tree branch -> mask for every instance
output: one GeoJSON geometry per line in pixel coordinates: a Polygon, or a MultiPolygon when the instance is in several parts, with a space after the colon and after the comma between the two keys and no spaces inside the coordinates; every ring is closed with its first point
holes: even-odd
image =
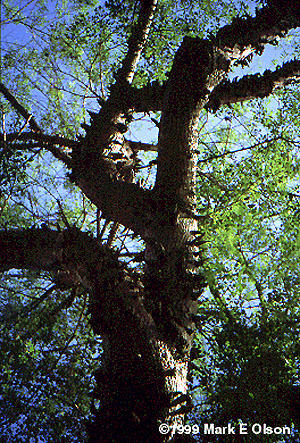
{"type": "Polygon", "coordinates": [[[59,245],[58,241],[59,235],[58,231],[53,231],[49,229],[36,228],[15,230],[0,230],[0,246],[1,250],[0,265],[0,272],[14,268],[19,269],[28,269],[51,270],[57,269],[59,266],[59,245]]]}
{"type": "Polygon", "coordinates": [[[117,222],[132,230],[143,238],[147,235],[147,226],[155,207],[151,191],[143,189],[136,184],[115,180],[111,178],[109,174],[104,174],[101,172],[95,174],[94,172],[85,168],[87,170],[76,178],[76,184],[89,199],[93,203],[101,210],[104,218],[117,222]]]}
{"type": "Polygon", "coordinates": [[[158,151],[158,145],[150,144],[148,143],[138,142],[126,139],[126,143],[132,150],[133,151],[141,151],[139,150],[146,151],[158,151]]]}
{"type": "MultiPolygon", "coordinates": [[[[52,153],[54,157],[61,161],[69,168],[71,168],[73,164],[72,158],[67,154],[60,149],[54,145],[58,145],[62,147],[66,147],[73,148],[78,146],[79,142],[59,136],[55,135],[50,135],[44,134],[40,132],[26,132],[22,133],[11,133],[6,135],[6,139],[8,142],[25,141],[30,141],[35,140],[41,142],[40,147],[47,150],[52,153]]],[[[26,149],[26,144],[22,147],[26,149]]]]}
{"type": "Polygon", "coordinates": [[[2,83],[0,81],[0,91],[4,96],[11,104],[14,108],[29,124],[32,130],[38,132],[42,132],[40,127],[32,116],[23,105],[21,105],[18,101],[2,83]]]}
{"type": "Polygon", "coordinates": [[[156,81],[139,88],[130,85],[127,89],[126,94],[124,101],[127,109],[134,109],[135,112],[154,112],[162,110],[163,102],[164,95],[166,87],[166,81],[162,84],[156,81]]]}
{"type": "Polygon", "coordinates": [[[46,225],[40,228],[0,230],[0,273],[12,269],[30,269],[56,272],[57,282],[62,282],[68,286],[81,283],[90,293],[92,306],[97,305],[97,309],[91,311],[96,331],[102,332],[101,327],[109,328],[114,334],[117,329],[116,325],[127,327],[127,323],[123,320],[127,316],[133,324],[132,331],[137,331],[137,328],[145,328],[145,333],[156,339],[155,330],[155,325],[151,317],[144,308],[143,304],[136,294],[131,293],[132,287],[128,282],[128,271],[124,272],[126,266],[120,263],[115,251],[99,244],[98,240],[74,227],[60,232],[49,229],[46,225]],[[152,325],[152,329],[147,328],[149,321],[152,325]]]}
{"type": "Polygon", "coordinates": [[[128,50],[121,67],[115,74],[116,82],[110,87],[110,94],[107,100],[101,103],[101,108],[98,114],[90,112],[90,126],[85,125],[86,136],[73,152],[72,178],[80,188],[103,213],[106,218],[118,222],[142,235],[145,230],[145,221],[147,217],[147,201],[149,194],[134,184],[116,180],[116,166],[114,162],[104,156],[102,152],[112,146],[119,147],[121,156],[124,155],[124,161],[128,160],[122,149],[125,145],[125,140],[122,134],[126,132],[129,122],[126,101],[126,93],[130,86],[138,61],[147,38],[156,6],[157,0],[141,1],[141,8],[137,24],[134,28],[128,43],[128,50]]]}
{"type": "Polygon", "coordinates": [[[28,123],[31,128],[33,132],[28,133],[24,133],[21,131],[17,133],[6,134],[6,141],[10,141],[13,142],[17,140],[32,140],[41,141],[43,144],[46,143],[43,147],[53,154],[56,158],[64,162],[70,169],[72,166],[72,160],[67,154],[63,152],[59,149],[54,146],[56,144],[63,146],[73,147],[78,145],[78,142],[58,136],[50,136],[42,133],[42,130],[33,117],[27,110],[24,106],[19,103],[18,101],[0,81],[0,91],[4,96],[11,104],[14,108],[20,115],[26,119],[26,123],[28,123]]]}
{"type": "Polygon", "coordinates": [[[294,0],[284,1],[280,0],[269,0],[266,7],[256,11],[256,16],[252,17],[234,18],[231,24],[223,27],[218,32],[216,36],[216,45],[223,51],[227,58],[233,61],[239,61],[255,51],[261,55],[264,49],[264,46],[268,43],[276,42],[279,37],[283,37],[290,30],[300,25],[300,0],[294,0]]]}
{"type": "Polygon", "coordinates": [[[66,138],[61,136],[55,135],[49,135],[41,133],[29,132],[24,132],[22,133],[13,133],[7,134],[7,140],[9,141],[22,140],[33,140],[40,141],[44,143],[49,143],[54,145],[58,145],[64,147],[68,147],[73,148],[79,145],[79,142],[75,140],[69,139],[66,138]]]}
{"type": "Polygon", "coordinates": [[[48,271],[54,272],[58,280],[68,281],[70,285],[76,283],[83,283],[88,289],[90,284],[89,280],[90,270],[94,268],[96,262],[101,267],[102,261],[116,254],[99,244],[94,238],[78,229],[73,227],[60,232],[52,230],[45,225],[40,228],[15,229],[7,230],[0,230],[0,247],[1,251],[0,264],[0,272],[12,269],[30,269],[48,271]]]}
{"type": "Polygon", "coordinates": [[[295,82],[300,82],[300,61],[295,60],[290,62],[286,62],[282,67],[278,67],[274,72],[267,70],[262,74],[246,75],[239,80],[227,81],[220,84],[214,89],[206,106],[206,108],[214,111],[218,110],[221,106],[257,98],[264,98],[271,94],[275,89],[284,87],[295,82]]]}
{"type": "Polygon", "coordinates": [[[122,66],[117,72],[116,75],[117,81],[125,81],[131,83],[132,80],[145,43],[147,39],[157,3],[157,0],[142,0],[141,3],[141,8],[137,25],[134,28],[131,36],[128,42],[128,48],[127,53],[123,61],[122,66]]]}

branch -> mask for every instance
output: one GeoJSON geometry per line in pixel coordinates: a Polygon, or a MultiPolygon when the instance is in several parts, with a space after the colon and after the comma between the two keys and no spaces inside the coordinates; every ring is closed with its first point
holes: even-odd
{"type": "MultiPolygon", "coordinates": [[[[201,163],[205,163],[219,158],[223,158],[227,156],[233,155],[239,152],[247,151],[248,150],[252,150],[260,146],[260,150],[264,150],[265,149],[262,145],[267,144],[266,148],[267,148],[269,144],[276,142],[278,140],[283,139],[282,136],[278,136],[270,139],[266,139],[259,142],[253,145],[247,147],[243,147],[232,151],[229,150],[224,152],[223,153],[210,156],[203,159],[198,159],[198,164],[201,163]]],[[[207,175],[201,171],[200,171],[201,176],[202,175],[207,175]]]]}
{"type": "Polygon", "coordinates": [[[11,104],[14,108],[29,124],[32,130],[38,132],[42,132],[41,129],[33,117],[27,110],[24,106],[19,103],[18,101],[2,83],[0,83],[0,91],[4,96],[11,104]]]}
{"type": "Polygon", "coordinates": [[[124,81],[131,83],[139,60],[144,46],[148,36],[151,24],[157,4],[157,0],[142,0],[141,3],[141,8],[137,25],[134,28],[131,36],[128,42],[128,50],[126,55],[123,61],[122,66],[117,72],[115,77],[119,80],[124,81]]]}
{"type": "Polygon", "coordinates": [[[100,171],[97,175],[91,166],[75,177],[75,183],[90,200],[94,204],[102,211],[102,216],[107,219],[117,222],[132,230],[138,235],[144,238],[146,235],[147,229],[151,215],[155,209],[155,206],[151,191],[143,189],[136,184],[115,180],[111,178],[109,174],[105,174],[100,171]]]}
{"type": "MultiPolygon", "coordinates": [[[[55,135],[49,135],[38,132],[26,132],[24,133],[11,133],[6,135],[6,140],[9,142],[22,141],[20,140],[29,141],[35,140],[41,142],[40,147],[45,149],[52,153],[54,157],[61,161],[69,168],[71,168],[73,164],[72,158],[67,154],[54,145],[58,145],[62,147],[68,147],[73,148],[78,146],[79,142],[59,136],[55,135]]],[[[26,149],[26,144],[22,146],[26,149]]]]}
{"type": "Polygon", "coordinates": [[[163,102],[164,95],[166,87],[166,81],[162,84],[156,81],[139,88],[130,85],[127,89],[126,96],[124,100],[126,104],[127,109],[134,109],[135,112],[154,112],[162,110],[163,102]]]}
{"type": "Polygon", "coordinates": [[[151,144],[133,141],[131,140],[127,140],[126,138],[126,144],[131,148],[133,152],[142,150],[143,151],[158,151],[158,145],[151,144]]]}
{"type": "Polygon", "coordinates": [[[69,139],[66,138],[61,136],[55,135],[49,135],[40,133],[30,132],[26,132],[24,133],[13,133],[7,134],[7,140],[9,141],[22,140],[33,140],[40,141],[44,143],[49,143],[54,145],[58,145],[64,147],[68,147],[73,148],[79,145],[79,142],[75,140],[69,139]]]}
{"type": "Polygon", "coordinates": [[[141,8],[137,24],[133,29],[128,45],[128,50],[121,67],[115,74],[116,82],[110,87],[110,94],[107,100],[101,103],[101,108],[98,114],[90,112],[90,126],[85,125],[86,136],[73,152],[72,178],[89,199],[102,211],[104,217],[122,224],[128,228],[133,229],[137,234],[144,235],[148,210],[147,205],[149,194],[138,186],[131,183],[120,182],[110,176],[116,176],[116,165],[111,161],[103,156],[104,149],[108,149],[113,144],[120,146],[120,153],[122,153],[123,132],[126,132],[129,123],[128,114],[128,108],[126,104],[126,97],[139,59],[148,35],[156,6],[157,0],[146,0],[141,2],[141,8]]]}
{"type": "Polygon", "coordinates": [[[0,230],[0,247],[1,251],[0,264],[0,272],[12,269],[30,269],[56,272],[59,278],[59,274],[63,275],[65,280],[67,276],[70,283],[81,283],[87,279],[89,275],[89,268],[93,269],[96,263],[100,264],[103,259],[109,255],[113,255],[113,252],[98,244],[96,239],[74,227],[60,232],[53,230],[44,225],[40,228],[32,228],[20,229],[0,230]]]}
{"type": "Polygon", "coordinates": [[[216,36],[216,44],[224,53],[228,59],[233,60],[241,61],[241,55],[245,58],[254,51],[261,55],[266,44],[276,42],[279,37],[285,36],[288,31],[300,25],[300,0],[294,0],[285,1],[279,0],[269,0],[266,7],[257,10],[255,18],[250,16],[241,18],[234,18],[232,24],[225,26],[219,30],[216,36]]]}
{"type": "Polygon", "coordinates": [[[50,270],[57,269],[59,265],[59,260],[57,260],[59,250],[57,242],[59,235],[58,231],[51,231],[50,229],[32,228],[33,229],[7,230],[0,230],[0,246],[1,250],[0,265],[0,272],[14,268],[19,269],[29,269],[50,270]]]}
{"type": "Polygon", "coordinates": [[[263,98],[273,93],[276,88],[282,88],[292,83],[300,81],[300,61],[295,60],[293,61],[284,63],[282,67],[278,67],[274,72],[267,70],[262,74],[246,75],[239,80],[227,81],[220,84],[214,89],[206,106],[206,108],[214,111],[218,110],[221,106],[257,98],[263,98]]]}
{"type": "Polygon", "coordinates": [[[46,226],[39,228],[0,230],[0,273],[12,269],[29,269],[51,271],[55,271],[58,282],[62,272],[63,283],[69,285],[81,283],[90,293],[91,301],[92,324],[99,333],[105,324],[113,333],[118,330],[117,326],[122,327],[127,324],[124,320],[126,315],[132,324],[131,330],[135,335],[137,330],[145,329],[145,333],[141,337],[149,336],[153,339],[157,339],[154,330],[155,326],[152,318],[146,311],[140,298],[132,292],[132,285],[128,280],[129,271],[125,271],[126,265],[119,262],[118,257],[115,251],[99,244],[98,239],[73,227],[60,232],[52,230],[46,226]],[[150,322],[152,327],[148,328],[150,322]]]}
{"type": "Polygon", "coordinates": [[[67,154],[62,151],[58,148],[50,144],[49,144],[41,146],[43,147],[43,148],[52,153],[53,156],[57,159],[61,161],[70,169],[71,169],[73,165],[73,161],[71,157],[67,154]]]}
{"type": "Polygon", "coordinates": [[[14,108],[26,121],[34,132],[27,133],[23,133],[24,126],[20,132],[6,135],[6,141],[27,140],[33,140],[40,141],[47,144],[47,146],[42,146],[54,155],[58,159],[62,161],[71,169],[72,164],[72,160],[69,156],[53,145],[56,144],[63,146],[73,147],[78,145],[78,142],[71,140],[58,136],[50,136],[42,133],[42,130],[33,117],[27,110],[24,106],[19,103],[18,101],[0,81],[0,91],[11,104],[14,108]]]}

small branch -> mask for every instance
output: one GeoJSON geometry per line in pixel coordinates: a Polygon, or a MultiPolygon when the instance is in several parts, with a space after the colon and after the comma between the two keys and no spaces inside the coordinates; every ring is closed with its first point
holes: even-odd
{"type": "Polygon", "coordinates": [[[128,43],[128,50],[126,55],[123,61],[122,66],[116,73],[116,78],[131,83],[139,60],[144,46],[148,36],[155,9],[156,9],[157,0],[146,0],[141,2],[141,8],[137,25],[134,28],[131,36],[128,43]]]}
{"type": "Polygon", "coordinates": [[[14,108],[29,124],[32,130],[38,132],[42,132],[42,130],[33,117],[27,110],[24,106],[19,103],[19,102],[1,82],[0,84],[0,91],[4,96],[11,104],[14,108]]]}
{"type": "Polygon", "coordinates": [[[63,147],[73,147],[78,145],[78,142],[71,140],[58,136],[52,136],[40,133],[32,132],[28,133],[13,133],[7,134],[6,138],[7,142],[15,142],[19,140],[26,140],[30,141],[32,140],[36,140],[41,143],[16,144],[16,147],[25,149],[27,148],[31,149],[34,147],[39,147],[45,149],[53,154],[54,157],[61,161],[69,168],[71,168],[73,164],[72,158],[58,147],[54,146],[56,144],[63,147]]]}
{"type": "MultiPolygon", "coordinates": [[[[249,150],[254,149],[266,143],[272,143],[278,140],[282,139],[281,135],[273,138],[264,140],[257,143],[253,145],[247,147],[243,147],[235,150],[233,151],[225,151],[224,153],[213,155],[204,159],[202,159],[198,160],[198,163],[205,163],[212,160],[225,157],[230,155],[234,155],[236,153],[249,150]]],[[[206,175],[205,173],[201,172],[201,175],[206,175]]],[[[263,146],[261,149],[265,149],[263,146]]]]}
{"type": "Polygon", "coordinates": [[[100,226],[101,216],[101,212],[98,207],[96,211],[96,236],[98,240],[101,240],[100,235],[100,230],[101,224],[100,226]]]}
{"type": "Polygon", "coordinates": [[[24,140],[33,140],[40,141],[45,143],[49,143],[53,145],[60,145],[58,146],[73,148],[79,145],[79,142],[75,140],[69,139],[56,135],[49,135],[40,133],[32,132],[26,132],[24,133],[13,133],[7,134],[7,141],[24,140]]]}
{"type": "Polygon", "coordinates": [[[119,227],[119,223],[114,222],[112,227],[108,236],[106,244],[108,248],[109,247],[110,248],[114,240],[117,233],[119,227]]]}
{"type": "Polygon", "coordinates": [[[128,144],[130,148],[134,151],[141,151],[139,150],[146,151],[158,151],[158,145],[156,145],[145,143],[128,140],[126,138],[126,144],[128,144]]]}
{"type": "Polygon", "coordinates": [[[56,199],[59,209],[60,215],[61,213],[62,220],[64,224],[67,229],[71,229],[71,227],[67,218],[64,212],[63,208],[59,199],[56,199]]]}
{"type": "Polygon", "coordinates": [[[83,124],[82,126],[86,132],[84,143],[90,149],[102,151],[104,146],[107,146],[116,136],[125,133],[129,123],[125,115],[133,109],[127,106],[127,97],[130,93],[131,89],[130,84],[131,83],[140,57],[148,36],[155,9],[156,9],[157,0],[146,0],[141,2],[141,8],[137,24],[133,28],[132,33],[128,42],[128,49],[121,66],[114,75],[116,82],[110,86],[110,94],[106,101],[102,99],[99,100],[101,108],[98,114],[90,112],[90,125],[83,124]]]}

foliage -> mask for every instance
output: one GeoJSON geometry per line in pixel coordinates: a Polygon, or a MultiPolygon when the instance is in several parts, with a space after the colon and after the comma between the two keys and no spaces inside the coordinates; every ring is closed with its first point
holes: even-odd
{"type": "MultiPolygon", "coordinates": [[[[194,372],[198,386],[195,396],[201,423],[212,422],[222,426],[227,423],[266,423],[272,426],[284,426],[288,423],[296,431],[299,427],[298,416],[299,400],[299,278],[298,245],[299,229],[297,220],[299,192],[298,112],[294,106],[297,101],[297,90],[292,87],[290,91],[277,93],[276,102],[264,101],[226,111],[226,119],[216,124],[212,143],[203,135],[200,139],[203,149],[199,174],[199,207],[206,220],[205,232],[207,261],[205,266],[210,286],[198,316],[203,329],[198,338],[205,348],[195,348],[194,372]],[[242,114],[248,123],[239,126],[242,114]]],[[[277,436],[264,436],[265,441],[279,441],[277,436]]],[[[244,441],[252,441],[258,436],[247,436],[244,441]]],[[[291,440],[287,437],[283,441],[298,441],[294,435],[291,440]]],[[[231,441],[229,437],[222,436],[221,441],[231,441]]]]}
{"type": "Polygon", "coordinates": [[[93,385],[90,373],[96,368],[94,362],[100,351],[100,341],[94,337],[87,323],[86,306],[86,296],[82,298],[59,288],[50,282],[47,275],[40,275],[30,272],[11,271],[3,275],[1,283],[1,340],[0,344],[1,362],[1,434],[5,441],[31,441],[32,438],[50,442],[81,441],[85,438],[84,424],[89,412],[90,392],[93,385]]]}

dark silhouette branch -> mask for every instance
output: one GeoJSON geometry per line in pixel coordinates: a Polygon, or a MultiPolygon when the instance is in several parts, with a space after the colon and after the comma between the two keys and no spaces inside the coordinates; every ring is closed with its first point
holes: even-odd
{"type": "MultiPolygon", "coordinates": [[[[45,225],[40,228],[32,228],[20,229],[0,230],[0,247],[1,251],[0,266],[1,272],[14,268],[19,269],[30,269],[50,271],[55,271],[64,269],[68,265],[72,265],[72,260],[66,260],[66,256],[63,258],[66,246],[69,250],[68,255],[71,255],[70,247],[73,252],[73,257],[79,257],[78,254],[83,257],[84,252],[90,254],[84,246],[92,241],[87,234],[81,232],[75,228],[59,232],[59,231],[52,230],[45,225]],[[67,239],[73,240],[67,245],[67,239]]],[[[76,265],[74,259],[73,265],[76,265]]]]}
{"type": "Polygon", "coordinates": [[[0,84],[0,91],[4,96],[11,104],[16,111],[27,121],[33,131],[39,132],[43,132],[33,117],[24,106],[19,103],[19,102],[11,93],[1,82],[0,84]]]}
{"type": "Polygon", "coordinates": [[[234,18],[231,24],[223,27],[216,33],[215,43],[231,61],[242,62],[244,58],[248,56],[255,51],[261,56],[266,44],[276,42],[279,37],[285,36],[288,31],[300,25],[300,0],[280,1],[267,1],[267,6],[256,11],[256,16],[252,17],[234,18]]]}
{"type": "Polygon", "coordinates": [[[166,87],[166,81],[162,84],[156,81],[139,88],[130,85],[127,89],[126,94],[124,101],[127,109],[134,109],[135,112],[154,112],[162,110],[163,102],[164,95],[166,87]]]}
{"type": "Polygon", "coordinates": [[[154,200],[151,191],[143,189],[136,184],[111,179],[110,174],[103,174],[100,170],[98,174],[92,171],[83,172],[76,180],[76,184],[90,200],[94,204],[102,211],[102,216],[106,219],[120,223],[124,226],[132,230],[143,238],[146,234],[148,224],[152,214],[155,210],[154,200]]]}
{"type": "Polygon", "coordinates": [[[64,147],[73,148],[78,145],[77,141],[65,138],[60,136],[54,135],[50,135],[44,134],[40,132],[25,132],[21,133],[10,133],[6,135],[6,141],[12,143],[16,142],[15,144],[16,148],[31,149],[38,146],[52,153],[54,157],[61,161],[69,168],[71,168],[73,164],[72,159],[67,153],[64,152],[59,148],[64,147]],[[27,142],[34,141],[40,142],[33,145],[29,143],[20,144],[19,141],[29,141],[27,142]],[[57,144],[61,147],[57,147],[57,144]]]}
{"type": "Polygon", "coordinates": [[[139,150],[146,151],[158,151],[158,145],[150,144],[148,143],[138,142],[130,140],[126,140],[126,144],[134,151],[141,151],[139,150]]]}
{"type": "Polygon", "coordinates": [[[69,139],[66,138],[61,136],[55,135],[50,135],[42,133],[28,132],[24,132],[22,133],[11,133],[7,134],[7,141],[24,140],[31,140],[40,141],[44,143],[49,143],[53,145],[60,145],[58,146],[73,148],[79,145],[79,142],[75,140],[69,139]]]}
{"type": "MultiPolygon", "coordinates": [[[[215,111],[221,106],[235,103],[256,98],[263,98],[271,94],[275,89],[285,87],[294,82],[299,82],[300,78],[300,62],[297,60],[284,63],[282,67],[278,67],[274,72],[267,70],[262,74],[245,75],[241,79],[232,81],[224,81],[215,88],[212,92],[209,101],[205,107],[206,109],[215,111]]],[[[133,109],[137,112],[154,112],[162,110],[163,100],[166,87],[166,83],[161,84],[156,83],[149,84],[141,88],[131,87],[128,91],[127,104],[129,108],[133,109]]]]}
{"type": "Polygon", "coordinates": [[[51,230],[47,225],[43,225],[39,228],[35,228],[0,230],[0,247],[1,251],[0,264],[0,272],[12,269],[21,269],[47,271],[51,273],[53,279],[56,284],[61,287],[70,287],[80,284],[88,291],[92,289],[94,284],[92,274],[96,267],[101,272],[103,264],[107,260],[114,260],[115,266],[119,266],[116,254],[111,250],[100,244],[96,239],[74,227],[70,227],[62,231],[51,230]]]}

